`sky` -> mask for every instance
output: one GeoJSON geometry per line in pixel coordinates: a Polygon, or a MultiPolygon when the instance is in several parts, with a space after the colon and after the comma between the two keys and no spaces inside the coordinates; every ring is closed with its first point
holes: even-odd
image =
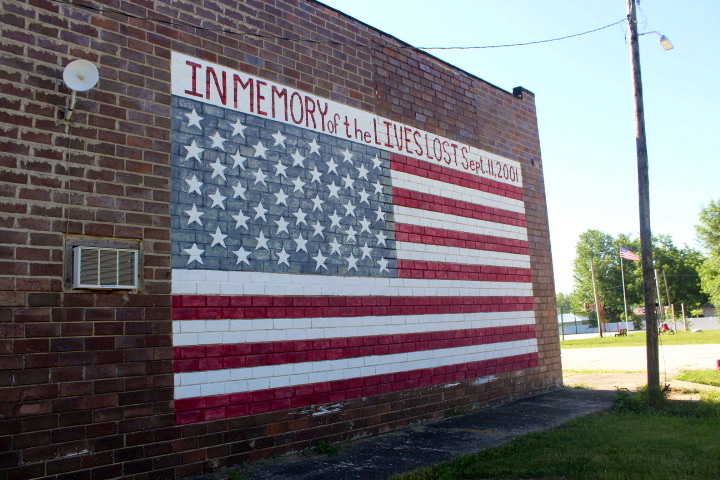
{"type": "MultiPolygon", "coordinates": [[[[626,22],[595,33],[541,45],[471,50],[431,50],[427,52],[509,92],[518,85],[535,93],[547,198],[556,292],[570,293],[573,288],[572,263],[579,234],[588,229],[596,229],[612,235],[622,234],[639,237],[635,120],[626,22]]],[[[650,33],[639,38],[649,163],[651,231],[671,236],[677,246],[699,248],[694,233],[700,209],[714,199],[720,199],[720,37],[720,2],[716,0],[643,0],[638,8],[639,32],[657,31],[667,36],[676,48],[666,52],[659,43],[659,35],[650,33]]],[[[414,46],[481,46],[537,41],[589,31],[626,18],[626,0],[442,0],[320,0],[326,4],[414,46]]]]}

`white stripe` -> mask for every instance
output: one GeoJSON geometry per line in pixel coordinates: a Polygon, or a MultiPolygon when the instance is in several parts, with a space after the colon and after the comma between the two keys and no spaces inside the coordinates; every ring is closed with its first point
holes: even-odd
{"type": "MultiPolygon", "coordinates": [[[[532,284],[519,282],[490,282],[451,280],[434,280],[379,277],[343,276],[231,271],[173,269],[172,294],[229,295],[319,296],[419,296],[423,297],[436,296],[532,296],[532,284]]],[[[495,255],[513,255],[500,252],[482,252],[488,255],[489,263],[494,258],[504,259],[495,255]]],[[[429,247],[435,247],[421,244],[408,244],[429,247]]],[[[512,263],[509,259],[506,263],[512,263]]]]}
{"type": "Polygon", "coordinates": [[[401,372],[488,360],[537,352],[537,339],[528,339],[501,343],[442,349],[334,360],[208,371],[178,373],[174,375],[176,399],[210,395],[229,394],[286,386],[292,386],[401,372]]]}
{"type": "Polygon", "coordinates": [[[416,243],[402,242],[398,241],[396,243],[397,259],[407,260],[464,264],[473,265],[483,265],[520,268],[530,268],[530,256],[526,255],[489,251],[416,243]]]}
{"type": "Polygon", "coordinates": [[[222,334],[212,344],[226,344],[338,338],[366,336],[404,334],[484,328],[535,325],[534,311],[519,311],[517,312],[481,312],[465,314],[413,315],[382,316],[260,319],[182,320],[173,322],[173,346],[208,345],[200,339],[211,337],[205,333],[222,334]]]}
{"type": "Polygon", "coordinates": [[[457,200],[485,206],[525,214],[524,201],[503,196],[439,181],[420,176],[414,175],[400,171],[391,171],[392,185],[394,187],[435,195],[457,200]]]}
{"type": "Polygon", "coordinates": [[[401,206],[393,206],[394,212],[394,218],[395,222],[427,227],[431,227],[449,230],[453,230],[482,235],[488,235],[525,241],[528,240],[526,228],[517,226],[504,224],[437,212],[401,206]]]}

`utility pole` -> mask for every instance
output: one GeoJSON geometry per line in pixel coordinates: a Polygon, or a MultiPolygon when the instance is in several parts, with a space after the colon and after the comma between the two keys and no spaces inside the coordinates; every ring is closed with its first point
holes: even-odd
{"type": "Polygon", "coordinates": [[[637,25],[637,20],[635,0],[627,0],[632,79],[634,94],[636,129],[636,149],[637,155],[639,206],[641,253],[647,344],[647,361],[649,401],[651,405],[659,405],[661,398],[659,379],[659,364],[657,319],[655,313],[655,297],[653,285],[653,265],[652,244],[650,222],[648,160],[645,130],[644,111],[637,25]]]}
{"type": "Polygon", "coordinates": [[[599,303],[597,290],[595,277],[594,270],[594,260],[591,260],[591,274],[593,286],[595,306],[597,320],[598,324],[599,336],[601,339],[603,336],[603,331],[602,324],[599,307],[599,303]]]}

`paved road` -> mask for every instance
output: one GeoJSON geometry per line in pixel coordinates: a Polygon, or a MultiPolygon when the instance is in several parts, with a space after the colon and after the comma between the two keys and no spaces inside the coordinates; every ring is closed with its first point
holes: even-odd
{"type": "MultiPolygon", "coordinates": [[[[613,347],[591,348],[574,348],[562,350],[562,360],[563,370],[592,370],[605,371],[612,370],[635,371],[647,371],[646,347],[613,347]]],[[[660,346],[659,364],[661,372],[673,375],[684,369],[715,369],[720,358],[720,344],[710,345],[682,345],[660,346]]]]}

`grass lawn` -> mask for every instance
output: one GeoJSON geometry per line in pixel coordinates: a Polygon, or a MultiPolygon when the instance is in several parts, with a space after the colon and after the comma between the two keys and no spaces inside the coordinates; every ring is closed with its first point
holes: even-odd
{"type": "Polygon", "coordinates": [[[427,469],[419,470],[391,478],[395,480],[468,479],[537,479],[649,480],[720,479],[720,404],[717,397],[701,402],[687,402],[667,401],[661,409],[651,411],[626,392],[620,392],[613,411],[589,416],[568,423],[552,431],[543,432],[516,439],[503,446],[490,449],[427,469]]]}
{"type": "MultiPolygon", "coordinates": [[[[585,348],[615,346],[644,346],[646,343],[646,336],[645,332],[632,333],[625,337],[615,337],[613,332],[608,332],[608,336],[601,338],[598,337],[563,341],[560,342],[561,348],[585,348]]],[[[673,335],[660,335],[659,341],[663,345],[715,344],[720,344],[720,330],[712,330],[699,333],[689,333],[679,332],[673,335]]]]}
{"type": "Polygon", "coordinates": [[[682,372],[678,376],[674,377],[679,380],[701,384],[716,386],[720,387],[720,370],[703,369],[699,370],[687,370],[682,372]]]}

